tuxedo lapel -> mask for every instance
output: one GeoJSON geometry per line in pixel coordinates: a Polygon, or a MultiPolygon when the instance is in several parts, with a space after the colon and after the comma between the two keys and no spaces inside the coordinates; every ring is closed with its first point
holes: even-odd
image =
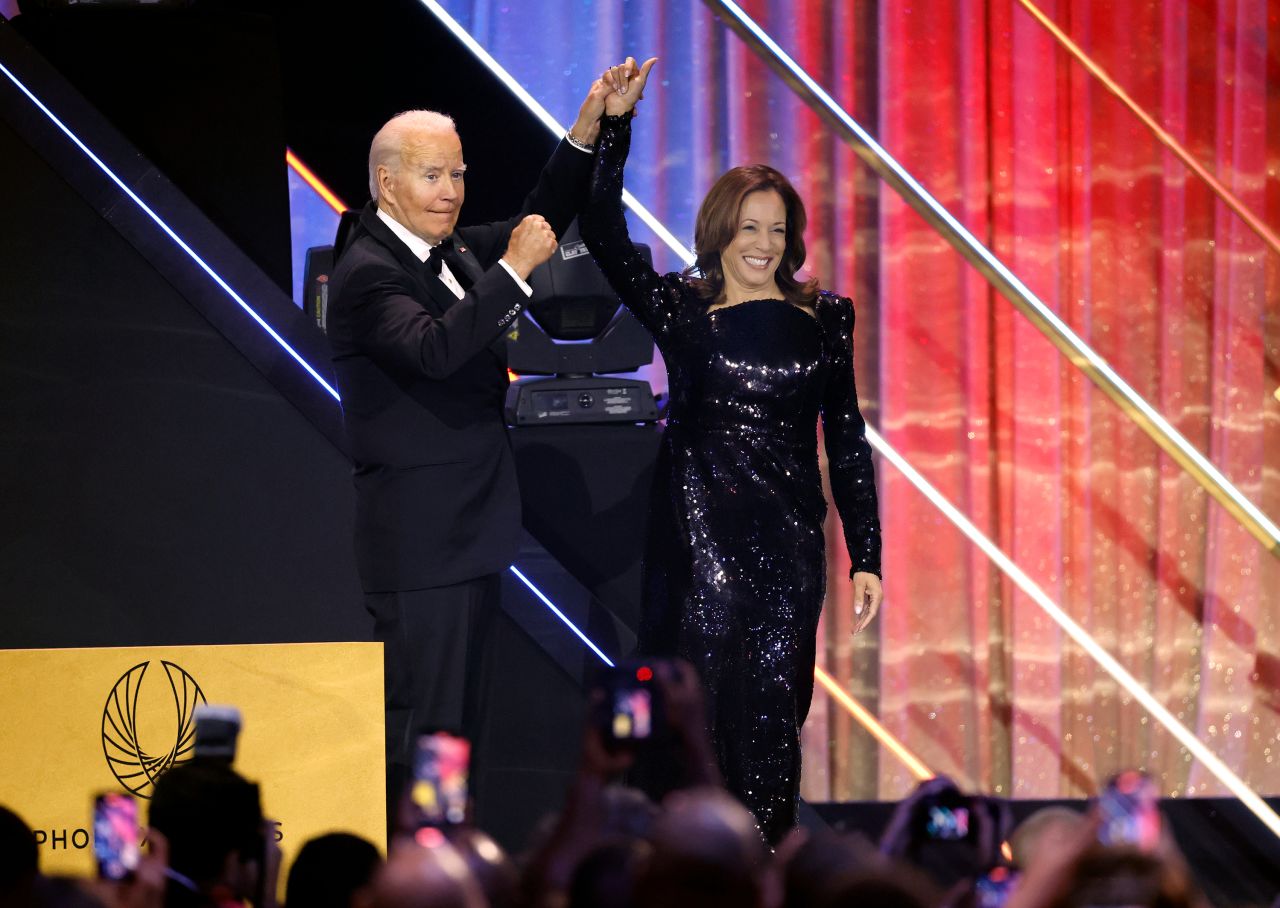
{"type": "Polygon", "coordinates": [[[419,282],[428,292],[431,298],[437,305],[442,313],[460,300],[443,282],[439,277],[431,273],[426,264],[420,264],[420,268],[416,273],[419,282]]]}
{"type": "Polygon", "coordinates": [[[467,280],[464,286],[474,285],[484,274],[484,270],[469,245],[455,234],[454,253],[451,257],[453,261],[450,267],[454,267],[454,263],[460,264],[462,269],[465,273],[467,280]]]}

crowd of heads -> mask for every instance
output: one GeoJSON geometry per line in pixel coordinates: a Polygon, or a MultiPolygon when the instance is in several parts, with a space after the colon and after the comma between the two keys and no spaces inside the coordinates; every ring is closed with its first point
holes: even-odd
{"type": "Polygon", "coordinates": [[[468,822],[426,826],[412,806],[400,805],[385,858],[374,843],[339,831],[307,841],[283,877],[258,788],[223,761],[195,760],[169,770],[157,783],[146,820],[149,847],[136,871],[122,883],[45,877],[39,872],[37,839],[18,816],[0,807],[0,905],[18,908],[230,908],[235,905],[276,906],[278,890],[286,908],[786,908],[945,908],[1078,908],[1107,905],[1188,908],[1205,904],[1166,827],[1144,842],[1109,842],[1100,808],[1046,807],[1014,825],[1006,802],[964,793],[945,777],[926,781],[898,805],[879,838],[827,828],[799,828],[771,849],[748,811],[717,783],[696,681],[680,668],[659,673],[658,684],[665,687],[668,757],[686,762],[686,781],[656,800],[622,782],[635,767],[636,750],[613,746],[596,721],[586,722],[580,767],[559,813],[547,819],[515,857],[468,822]]]}

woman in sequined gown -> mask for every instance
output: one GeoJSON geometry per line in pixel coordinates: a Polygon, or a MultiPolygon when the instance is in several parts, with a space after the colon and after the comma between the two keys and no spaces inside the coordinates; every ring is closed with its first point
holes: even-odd
{"type": "Polygon", "coordinates": [[[655,471],[645,555],[639,653],[682,657],[695,665],[706,688],[712,739],[726,786],[754,812],[767,839],[774,844],[796,823],[800,769],[800,730],[810,706],[818,619],[825,592],[824,520],[826,508],[819,469],[816,427],[821,414],[833,492],[851,559],[859,630],[879,607],[880,536],[872,458],[857,403],[852,357],[852,301],[794,279],[805,257],[803,204],[783,175],[765,166],[736,168],[721,177],[704,200],[696,225],[697,264],[688,272],[657,275],[636,253],[628,237],[620,199],[634,105],[649,69],[645,68],[606,72],[605,80],[630,81],[629,92],[610,95],[600,137],[589,201],[580,218],[582,237],[624,303],[652,334],[669,370],[670,408],[655,471]]]}

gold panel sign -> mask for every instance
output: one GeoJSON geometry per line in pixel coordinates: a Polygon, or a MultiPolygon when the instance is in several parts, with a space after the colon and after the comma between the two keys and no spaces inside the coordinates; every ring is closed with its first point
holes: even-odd
{"type": "Polygon", "coordinates": [[[236,706],[243,715],[235,769],[261,786],[265,814],[275,821],[286,866],[303,842],[327,831],[350,831],[385,848],[385,812],[382,647],[374,642],[264,645],[34,650],[0,650],[0,802],[21,815],[41,840],[41,869],[46,873],[92,875],[92,797],[106,791],[132,791],[139,800],[139,816],[144,824],[153,783],[165,769],[192,757],[194,707],[203,703],[236,706]]]}

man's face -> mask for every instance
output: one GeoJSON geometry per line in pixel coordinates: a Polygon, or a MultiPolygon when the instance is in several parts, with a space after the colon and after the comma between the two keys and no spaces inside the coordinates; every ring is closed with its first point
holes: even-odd
{"type": "Polygon", "coordinates": [[[452,233],[458,219],[465,194],[464,175],[465,171],[460,140],[455,131],[416,129],[406,132],[398,165],[391,168],[378,166],[379,197],[381,206],[400,223],[420,238],[433,245],[452,233]]]}

